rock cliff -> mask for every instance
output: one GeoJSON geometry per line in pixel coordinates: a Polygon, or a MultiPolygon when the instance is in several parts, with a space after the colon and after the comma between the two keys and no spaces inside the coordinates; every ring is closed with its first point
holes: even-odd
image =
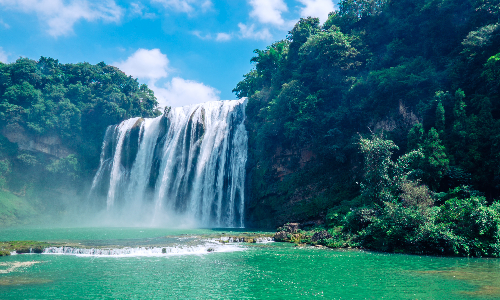
{"type": "Polygon", "coordinates": [[[26,131],[24,128],[17,124],[10,124],[1,130],[1,134],[5,136],[11,143],[16,143],[20,150],[24,150],[34,152],[38,152],[57,158],[64,158],[71,154],[75,154],[75,152],[64,146],[58,136],[54,134],[49,134],[41,136],[34,135],[26,131]]]}

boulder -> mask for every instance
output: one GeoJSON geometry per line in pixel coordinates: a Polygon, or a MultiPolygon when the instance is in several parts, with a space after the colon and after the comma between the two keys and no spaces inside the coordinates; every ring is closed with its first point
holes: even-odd
{"type": "Polygon", "coordinates": [[[277,232],[274,236],[274,240],[278,242],[284,242],[288,240],[288,233],[284,231],[281,231],[277,232]]]}
{"type": "Polygon", "coordinates": [[[288,223],[283,226],[284,231],[290,233],[296,233],[298,231],[300,223],[288,223]]]}
{"type": "Polygon", "coordinates": [[[325,230],[317,232],[311,237],[311,242],[317,242],[321,240],[326,239],[332,238],[332,236],[325,230]]]}

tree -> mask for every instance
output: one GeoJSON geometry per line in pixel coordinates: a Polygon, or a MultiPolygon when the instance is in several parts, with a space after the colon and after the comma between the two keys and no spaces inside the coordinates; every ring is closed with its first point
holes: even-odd
{"type": "MultiPolygon", "coordinates": [[[[74,158],[80,162],[78,168],[72,170],[75,176],[90,176],[98,161],[104,132],[108,126],[132,117],[153,117],[161,114],[156,108],[158,103],[152,90],[145,84],[139,85],[137,79],[128,76],[117,68],[102,62],[96,65],[86,63],[62,64],[56,59],[41,56],[38,61],[22,57],[13,63],[7,64],[0,63],[0,129],[9,128],[21,128],[34,138],[58,136],[66,148],[75,154],[74,158]]],[[[12,161],[10,176],[16,176],[16,180],[8,180],[9,184],[16,185],[14,189],[23,190],[23,186],[37,184],[48,185],[43,183],[45,175],[55,169],[55,165],[49,168],[44,168],[51,164],[49,158],[39,159],[40,163],[32,167],[41,175],[37,177],[22,173],[22,168],[26,166],[23,161],[27,154],[10,153],[7,157],[12,161]]],[[[0,160],[4,160],[1,151],[0,160]]],[[[47,177],[55,179],[56,175],[47,177]]]]}
{"type": "Polygon", "coordinates": [[[445,125],[445,110],[442,101],[438,100],[438,102],[436,108],[436,113],[435,111],[436,116],[435,127],[440,135],[444,135],[445,125]]]}
{"type": "Polygon", "coordinates": [[[407,146],[408,150],[415,150],[421,148],[424,139],[424,135],[425,133],[423,127],[421,123],[416,123],[410,130],[407,138],[408,144],[407,146]]]}
{"type": "Polygon", "coordinates": [[[425,140],[423,145],[424,163],[422,167],[424,180],[433,190],[437,190],[439,186],[441,180],[446,173],[448,169],[449,165],[449,161],[445,152],[445,147],[442,142],[436,129],[432,127],[428,132],[425,140]]]}
{"type": "Polygon", "coordinates": [[[466,119],[467,117],[465,107],[466,109],[465,98],[465,93],[460,89],[458,89],[455,94],[454,101],[454,106],[453,110],[454,122],[453,120],[451,139],[453,142],[450,148],[450,152],[452,155],[455,161],[459,161],[465,159],[466,154],[465,153],[467,147],[466,142],[466,138],[467,134],[466,129],[466,119]]]}
{"type": "Polygon", "coordinates": [[[411,167],[414,160],[423,156],[420,150],[413,150],[399,157],[394,163],[391,158],[393,151],[400,149],[392,140],[385,140],[380,136],[373,134],[370,139],[360,138],[358,145],[362,154],[364,155],[364,180],[361,185],[362,193],[365,197],[375,203],[380,204],[384,202],[395,202],[403,183],[407,182],[408,178],[414,171],[411,167]]]}
{"type": "Polygon", "coordinates": [[[306,17],[308,18],[302,18],[296,23],[294,27],[289,33],[287,37],[290,43],[287,62],[288,64],[285,68],[292,72],[299,61],[299,50],[301,46],[305,43],[310,36],[315,34],[320,31],[319,20],[318,18],[306,17]]]}

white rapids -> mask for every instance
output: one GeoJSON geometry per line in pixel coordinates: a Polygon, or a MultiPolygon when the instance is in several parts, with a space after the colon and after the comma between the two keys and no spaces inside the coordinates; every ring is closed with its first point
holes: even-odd
{"type": "Polygon", "coordinates": [[[228,252],[245,251],[247,248],[236,245],[223,245],[219,243],[209,243],[204,245],[192,246],[180,246],[158,247],[135,247],[113,248],[88,248],[66,247],[49,247],[44,250],[42,254],[69,255],[79,256],[112,257],[134,257],[165,256],[188,255],[200,255],[218,252],[228,252]]]}

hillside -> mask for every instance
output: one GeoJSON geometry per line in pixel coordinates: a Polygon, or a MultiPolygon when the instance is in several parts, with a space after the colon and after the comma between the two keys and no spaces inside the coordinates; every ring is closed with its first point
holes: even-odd
{"type": "MultiPolygon", "coordinates": [[[[100,150],[105,130],[108,126],[136,116],[155,116],[160,114],[156,109],[157,103],[153,93],[146,85],[139,85],[138,81],[122,72],[118,68],[101,63],[94,65],[88,63],[62,64],[52,58],[41,57],[38,61],[20,57],[16,62],[8,64],[0,63],[0,189],[9,194],[1,197],[11,204],[16,195],[41,210],[61,210],[63,201],[78,201],[99,164],[100,150]]],[[[1,223],[8,224],[13,222],[11,208],[6,215],[10,221],[1,223]]]]}
{"type": "Polygon", "coordinates": [[[500,171],[500,70],[500,6],[491,1],[391,0],[358,1],[344,0],[339,3],[339,11],[332,13],[324,24],[313,18],[302,18],[284,39],[276,42],[262,50],[255,50],[254,67],[234,89],[239,97],[248,97],[247,109],[250,152],[247,186],[250,200],[247,204],[247,225],[275,227],[287,222],[300,222],[304,224],[321,224],[327,228],[334,228],[353,244],[384,251],[406,250],[412,252],[479,254],[498,255],[499,223],[500,171]]]}

